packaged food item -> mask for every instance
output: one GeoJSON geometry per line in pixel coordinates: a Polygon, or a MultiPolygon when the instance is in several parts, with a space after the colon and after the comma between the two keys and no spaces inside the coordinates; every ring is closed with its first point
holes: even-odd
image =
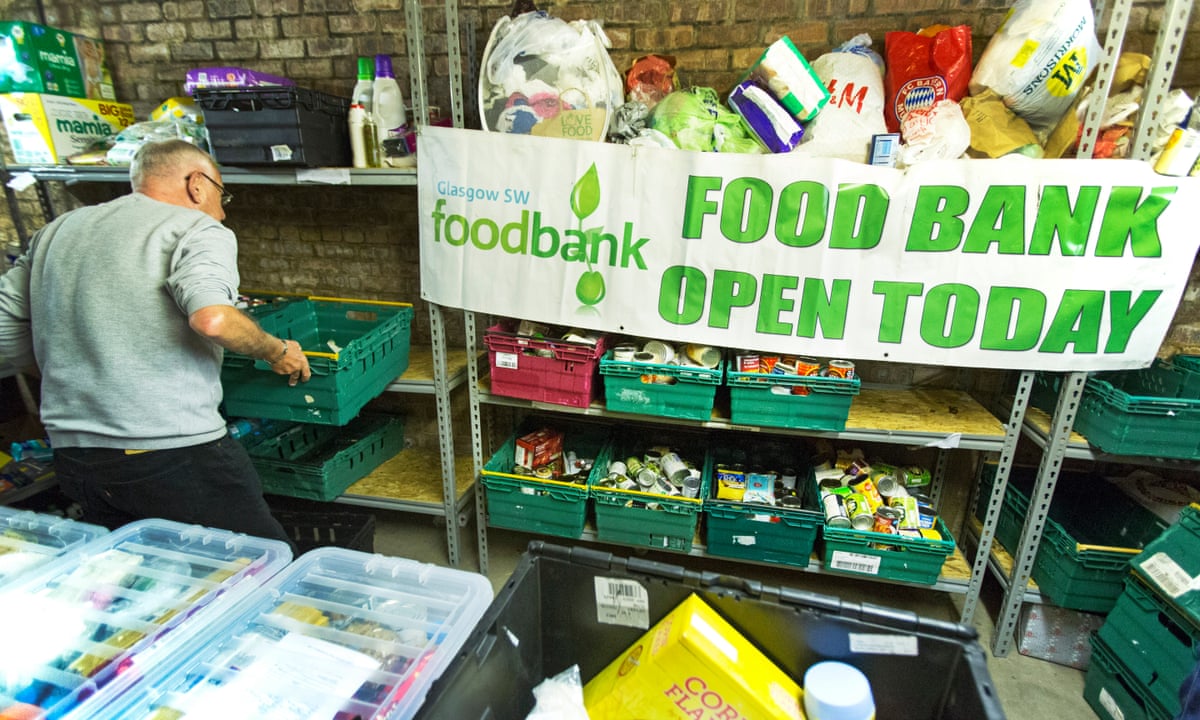
{"type": "Polygon", "coordinates": [[[977,94],[989,87],[1000,95],[1014,112],[1025,119],[1037,132],[1051,131],[1070,107],[1100,58],[1101,49],[1095,35],[1095,21],[1091,3],[1087,0],[1016,0],[1002,27],[988,43],[970,80],[970,93],[977,94]]]}
{"type": "Polygon", "coordinates": [[[788,37],[783,36],[769,47],[742,80],[750,79],[769,92],[800,122],[807,122],[815,118],[829,100],[829,94],[820,78],[788,37]]]}
{"type": "Polygon", "coordinates": [[[970,26],[961,25],[932,32],[888,32],[885,39],[886,63],[885,90],[888,101],[885,117],[889,131],[900,132],[904,116],[915,110],[932,108],[938,102],[949,99],[957,101],[966,96],[971,76],[972,44],[970,26]]]}
{"type": "Polygon", "coordinates": [[[745,121],[757,138],[772,152],[783,153],[793,150],[800,142],[804,134],[804,130],[796,119],[768,92],[751,81],[747,80],[735,86],[729,97],[729,104],[745,121]]]}
{"type": "Polygon", "coordinates": [[[185,75],[184,94],[192,95],[196,89],[221,88],[240,88],[264,86],[295,86],[295,82],[290,79],[240,67],[223,67],[206,67],[189,69],[185,75]]]}
{"type": "Polygon", "coordinates": [[[868,34],[860,34],[829,53],[819,56],[811,65],[827,89],[830,99],[820,113],[805,129],[805,137],[796,152],[821,157],[835,157],[865,163],[869,161],[873,136],[888,132],[884,117],[885,99],[881,57],[870,48],[872,40],[868,34]]]}

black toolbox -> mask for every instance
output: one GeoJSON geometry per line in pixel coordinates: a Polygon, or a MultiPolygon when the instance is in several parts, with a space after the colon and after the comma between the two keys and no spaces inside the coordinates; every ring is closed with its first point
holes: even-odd
{"type": "Polygon", "coordinates": [[[999,720],[1005,718],[974,629],[966,625],[924,618],[910,612],[842,601],[834,597],[776,587],[724,575],[689,570],[670,564],[533,541],[512,575],[441,677],[434,682],[416,718],[420,720],[522,720],[534,706],[533,687],[577,663],[585,684],[645,633],[645,629],[599,622],[598,594],[604,586],[634,582],[646,589],[650,627],[694,591],[798,683],[808,667],[821,660],[838,659],[860,668],[871,682],[878,717],[941,720],[999,720]]]}
{"type": "Polygon", "coordinates": [[[349,167],[352,163],[348,126],[349,99],[295,86],[259,86],[246,88],[201,88],[194,91],[193,98],[202,110],[214,156],[221,165],[328,167],[349,167]]]}

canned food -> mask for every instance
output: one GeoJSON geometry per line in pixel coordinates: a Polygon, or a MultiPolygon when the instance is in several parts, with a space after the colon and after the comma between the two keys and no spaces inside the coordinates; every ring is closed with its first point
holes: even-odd
{"type": "Polygon", "coordinates": [[[627,468],[626,474],[629,476],[634,477],[643,469],[644,465],[641,460],[634,456],[630,456],[624,461],[627,468]]]}
{"type": "Polygon", "coordinates": [[[646,491],[652,491],[658,481],[659,477],[658,473],[648,467],[643,467],[636,475],[635,479],[640,488],[646,491]]]}
{"type": "Polygon", "coordinates": [[[636,346],[631,344],[623,343],[615,346],[613,350],[615,360],[624,361],[633,361],[636,353],[638,352],[636,346]]]}
{"type": "Polygon", "coordinates": [[[856,459],[850,463],[846,470],[846,474],[855,477],[866,475],[868,478],[872,467],[864,460],[860,460],[856,459]]]}
{"type": "Polygon", "coordinates": [[[850,379],[855,378],[855,366],[853,362],[842,360],[831,360],[828,365],[827,372],[827,376],[832,377],[850,379]]]}
{"type": "Polygon", "coordinates": [[[852,527],[852,523],[847,514],[844,501],[841,496],[830,494],[822,498],[822,505],[827,525],[831,527],[848,528],[852,527]]]}
{"type": "Polygon", "coordinates": [[[874,480],[875,485],[881,497],[890,502],[890,498],[909,496],[906,489],[893,475],[884,475],[874,480]]]}
{"type": "Polygon", "coordinates": [[[540,479],[550,479],[553,475],[553,470],[548,466],[540,466],[534,469],[534,476],[540,479]]]}
{"type": "Polygon", "coordinates": [[[701,478],[697,475],[689,473],[682,483],[682,496],[689,498],[698,498],[700,494],[701,482],[701,478]]]}
{"type": "Polygon", "coordinates": [[[920,514],[916,499],[910,496],[904,496],[902,497],[894,497],[888,502],[892,507],[902,509],[902,515],[898,522],[898,527],[905,529],[920,529],[920,514]]]}
{"type": "Polygon", "coordinates": [[[721,361],[721,351],[711,346],[695,344],[688,344],[685,348],[686,356],[693,362],[700,366],[710,369],[718,367],[721,361]]]}
{"type": "Polygon", "coordinates": [[[671,482],[677,486],[681,486],[690,473],[686,465],[676,452],[667,452],[661,456],[660,465],[663,473],[671,482]]]}
{"type": "Polygon", "coordinates": [[[785,494],[778,499],[778,503],[781,507],[792,508],[800,508],[803,504],[803,500],[799,496],[792,494],[785,494]]]}
{"type": "Polygon", "coordinates": [[[870,530],[874,524],[874,515],[871,509],[867,498],[860,493],[853,493],[845,498],[845,507],[852,526],[856,529],[863,530],[870,530]]]}
{"type": "Polygon", "coordinates": [[[803,376],[815,376],[819,374],[821,365],[819,361],[810,357],[799,357],[795,359],[796,374],[803,376]]]}
{"type": "Polygon", "coordinates": [[[886,534],[899,534],[893,519],[880,515],[876,515],[874,519],[874,523],[871,529],[874,532],[886,534]]]}
{"type": "Polygon", "coordinates": [[[918,466],[908,466],[903,469],[905,475],[904,484],[908,487],[925,487],[931,485],[931,474],[929,470],[918,466]]]}
{"type": "Polygon", "coordinates": [[[874,484],[867,476],[860,476],[860,478],[854,482],[850,483],[851,488],[865,497],[870,509],[872,513],[884,504],[881,496],[874,484]]]}
{"type": "Polygon", "coordinates": [[[784,468],[781,473],[779,478],[780,484],[785,490],[795,490],[797,483],[797,473],[795,469],[791,468],[784,468]]]}

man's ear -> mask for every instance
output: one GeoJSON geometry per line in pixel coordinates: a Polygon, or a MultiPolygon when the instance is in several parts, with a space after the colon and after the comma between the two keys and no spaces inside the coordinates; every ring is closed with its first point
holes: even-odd
{"type": "Polygon", "coordinates": [[[186,190],[189,200],[193,203],[197,205],[201,204],[202,195],[201,197],[202,190],[199,183],[201,179],[195,170],[186,177],[186,190]]]}

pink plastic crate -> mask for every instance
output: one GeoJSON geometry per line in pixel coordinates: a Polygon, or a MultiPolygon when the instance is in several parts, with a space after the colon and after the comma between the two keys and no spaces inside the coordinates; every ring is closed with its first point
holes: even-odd
{"type": "Polygon", "coordinates": [[[588,407],[598,392],[598,362],[606,350],[607,338],[602,335],[595,345],[558,340],[538,339],[517,335],[501,324],[488,329],[484,338],[489,351],[492,393],[500,395],[574,407],[588,407]]]}

